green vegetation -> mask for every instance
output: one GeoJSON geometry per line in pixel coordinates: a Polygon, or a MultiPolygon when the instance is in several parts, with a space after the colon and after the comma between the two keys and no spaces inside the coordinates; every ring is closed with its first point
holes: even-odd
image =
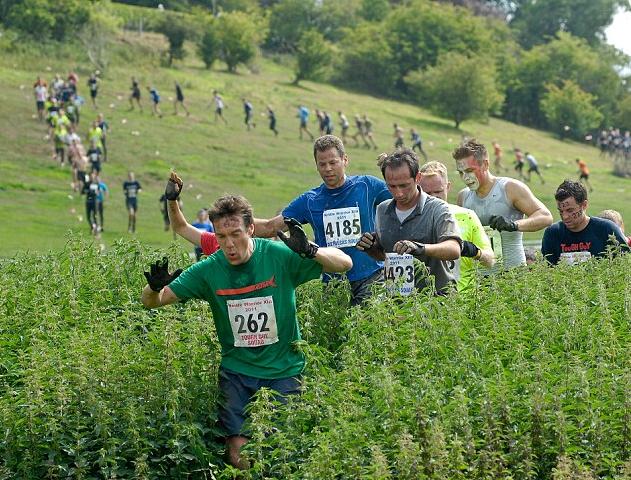
{"type": "MultiPolygon", "coordinates": [[[[325,292],[316,280],[298,290],[299,315],[308,362],[304,394],[273,415],[269,395],[263,391],[252,409],[252,441],[247,450],[256,463],[244,478],[320,479],[393,478],[401,479],[514,478],[568,479],[583,478],[628,479],[630,474],[631,430],[631,256],[551,269],[543,264],[516,270],[476,290],[472,299],[419,297],[388,301],[382,293],[367,308],[345,311],[347,289],[325,292]]],[[[63,251],[45,255],[22,254],[0,262],[0,344],[0,478],[214,478],[233,478],[232,469],[224,467],[216,427],[218,347],[208,305],[197,301],[148,312],[137,301],[144,281],[142,271],[163,252],[149,252],[137,243],[120,242],[103,255],[95,245],[70,236],[63,251]]],[[[189,264],[184,251],[172,248],[167,252],[174,267],[189,264]]]]}

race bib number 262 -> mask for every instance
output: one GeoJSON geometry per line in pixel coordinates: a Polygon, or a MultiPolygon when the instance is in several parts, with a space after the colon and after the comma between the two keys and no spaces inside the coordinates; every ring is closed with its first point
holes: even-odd
{"type": "Polygon", "coordinates": [[[265,297],[260,297],[237,300],[228,300],[227,303],[230,322],[233,333],[235,347],[255,347],[269,345],[278,342],[278,336],[276,319],[275,315],[273,297],[267,296],[265,297]]]}

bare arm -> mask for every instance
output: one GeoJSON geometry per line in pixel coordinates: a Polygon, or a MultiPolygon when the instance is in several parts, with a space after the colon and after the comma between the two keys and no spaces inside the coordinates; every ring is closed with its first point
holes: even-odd
{"type": "Polygon", "coordinates": [[[314,260],[322,265],[324,272],[331,273],[341,273],[347,271],[352,268],[353,265],[351,257],[346,254],[341,250],[337,248],[327,247],[320,247],[315,255],[314,260]]]}
{"type": "Polygon", "coordinates": [[[254,227],[255,225],[254,235],[257,237],[266,238],[270,238],[276,236],[277,230],[286,231],[288,226],[285,225],[284,220],[282,215],[278,215],[274,217],[269,219],[254,219],[254,227]]]}
{"type": "Polygon", "coordinates": [[[553,220],[552,214],[544,204],[536,198],[527,185],[521,182],[513,180],[507,183],[506,188],[507,197],[512,202],[514,207],[526,215],[528,217],[517,221],[518,231],[527,232],[533,232],[538,231],[552,224],[553,220]]]}
{"type": "Polygon", "coordinates": [[[160,292],[156,292],[146,285],[143,290],[141,296],[141,303],[147,308],[151,309],[175,303],[180,300],[179,299],[168,286],[164,287],[160,292]]]}
{"type": "Polygon", "coordinates": [[[202,232],[188,223],[180,209],[178,201],[174,200],[168,200],[167,202],[168,216],[174,232],[183,238],[195,245],[201,248],[201,242],[202,232]]]}
{"type": "Polygon", "coordinates": [[[442,260],[455,260],[460,258],[461,245],[456,239],[448,239],[444,241],[434,244],[425,244],[425,255],[442,260]]]}

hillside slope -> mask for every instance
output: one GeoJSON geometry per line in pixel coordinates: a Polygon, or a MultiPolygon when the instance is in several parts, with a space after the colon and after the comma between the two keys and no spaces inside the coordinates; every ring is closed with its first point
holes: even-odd
{"type": "MultiPolygon", "coordinates": [[[[451,170],[454,166],[450,153],[463,134],[475,136],[487,144],[496,139],[505,149],[504,163],[512,169],[512,145],[531,151],[538,159],[547,182],[544,186],[534,179],[530,187],[553,210],[553,191],[563,178],[576,178],[575,157],[585,158],[592,171],[595,191],[590,200],[592,214],[606,208],[615,208],[631,219],[629,181],[611,175],[611,163],[590,146],[555,140],[552,135],[494,119],[485,124],[466,121],[459,132],[447,120],[440,119],[413,105],[352,93],[329,85],[306,82],[299,87],[289,84],[292,74],[288,68],[260,58],[252,72],[240,67],[238,75],[225,73],[222,64],[209,71],[192,55],[172,69],[159,67],[160,52],[165,46],[161,36],[126,32],[118,38],[112,54],[112,66],[104,76],[98,101],[112,129],[108,142],[110,160],[104,166],[103,178],[112,192],[106,204],[104,247],[128,233],[122,188],[128,170],[133,170],[144,188],[139,201],[138,240],[159,247],[173,240],[171,234],[164,232],[158,200],[170,168],[175,168],[185,180],[184,209],[191,220],[198,208],[209,205],[217,196],[227,192],[245,194],[251,201],[258,216],[273,215],[297,194],[320,183],[313,164],[310,140],[299,141],[295,106],[302,102],[312,110],[311,132],[316,132],[314,109],[326,109],[337,123],[337,109],[343,110],[351,121],[354,113],[367,113],[373,121],[379,151],[357,148],[349,141],[350,173],[380,174],[375,166],[376,153],[392,149],[392,124],[397,121],[407,132],[411,126],[421,131],[429,158],[445,162],[451,170]],[[181,82],[192,116],[172,115],[173,80],[181,82]],[[135,75],[142,85],[144,112],[128,111],[130,76],[135,75]],[[212,90],[217,88],[226,100],[228,126],[213,123],[212,90]],[[155,85],[162,94],[164,118],[151,117],[146,86],[155,85]],[[244,127],[241,100],[244,95],[254,104],[257,127],[248,133],[244,127]],[[266,104],[274,105],[281,134],[275,139],[263,114],[266,104]]],[[[50,79],[56,72],[66,75],[72,69],[80,74],[80,94],[89,97],[85,83],[91,68],[81,53],[70,46],[25,53],[8,52],[6,45],[0,60],[0,90],[5,93],[0,112],[0,219],[0,255],[6,256],[25,249],[40,251],[62,247],[67,230],[88,232],[83,199],[71,191],[69,167],[61,168],[51,160],[51,145],[44,139],[46,128],[34,118],[35,108],[31,87],[37,75],[50,79]]],[[[97,111],[87,104],[83,108],[79,132],[83,139],[97,111]]],[[[452,170],[452,199],[463,185],[452,170]]]]}

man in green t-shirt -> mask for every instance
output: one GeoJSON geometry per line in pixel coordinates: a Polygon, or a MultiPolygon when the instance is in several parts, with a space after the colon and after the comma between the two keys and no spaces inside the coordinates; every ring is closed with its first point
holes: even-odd
{"type": "MultiPolygon", "coordinates": [[[[145,307],[154,308],[193,298],[206,300],[210,304],[221,349],[221,363],[219,373],[219,384],[224,400],[219,409],[219,418],[226,432],[227,453],[229,462],[237,468],[247,468],[247,463],[240,458],[240,449],[248,440],[241,430],[246,416],[244,410],[251,397],[262,387],[272,388],[282,396],[299,392],[300,381],[299,377],[304,367],[304,356],[294,345],[301,338],[296,315],[295,289],[298,285],[319,277],[322,272],[344,272],[352,267],[352,259],[338,248],[320,247],[308,240],[299,223],[292,219],[285,219],[290,235],[278,231],[280,242],[252,237],[254,232],[252,208],[245,198],[238,196],[223,196],[216,201],[209,213],[221,249],[203,261],[192,266],[182,273],[181,269],[169,274],[166,259],[151,266],[151,272],[144,272],[149,284],[143,289],[141,300],[145,307]]],[[[166,188],[177,188],[174,182],[166,188]]]]}
{"type": "MultiPolygon", "coordinates": [[[[468,293],[473,290],[474,282],[474,261],[478,261],[486,267],[492,267],[495,262],[495,255],[490,241],[476,213],[469,209],[452,204],[448,204],[450,210],[456,219],[463,242],[460,261],[460,277],[457,283],[457,288],[460,293],[468,293]]],[[[448,173],[445,165],[436,161],[430,161],[420,167],[420,184],[423,191],[446,202],[452,184],[448,179],[448,173]]],[[[501,252],[501,244],[499,247],[501,252]]]]}

